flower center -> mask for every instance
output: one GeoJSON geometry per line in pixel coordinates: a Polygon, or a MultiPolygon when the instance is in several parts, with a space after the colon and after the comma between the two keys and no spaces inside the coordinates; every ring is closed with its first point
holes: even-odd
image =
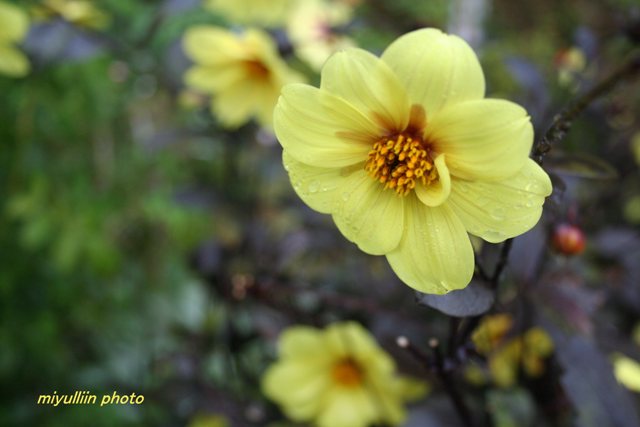
{"type": "Polygon", "coordinates": [[[332,373],[333,379],[340,385],[348,387],[354,387],[360,385],[363,379],[363,373],[359,365],[351,358],[346,358],[341,360],[333,366],[332,373]]]}
{"type": "Polygon", "coordinates": [[[269,76],[270,72],[268,68],[259,60],[254,59],[252,60],[244,60],[243,64],[247,73],[251,78],[260,79],[265,79],[269,76]]]}
{"type": "Polygon", "coordinates": [[[438,179],[438,174],[428,149],[421,141],[404,133],[400,133],[394,136],[386,137],[375,143],[368,155],[365,170],[375,179],[384,184],[384,188],[394,189],[400,196],[406,196],[419,183],[427,185],[438,179]]]}

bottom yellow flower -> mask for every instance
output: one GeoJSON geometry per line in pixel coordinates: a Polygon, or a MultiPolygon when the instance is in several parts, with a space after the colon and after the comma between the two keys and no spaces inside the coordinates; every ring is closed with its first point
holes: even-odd
{"type": "Polygon", "coordinates": [[[320,427],[363,427],[378,423],[400,425],[406,417],[404,403],[426,394],[426,383],[396,376],[395,363],[377,344],[369,333],[356,322],[335,323],[324,330],[302,326],[292,327],[282,334],[279,341],[279,360],[268,368],[263,378],[262,387],[265,395],[280,405],[285,414],[292,420],[300,422],[313,422],[320,427]]]}
{"type": "Polygon", "coordinates": [[[488,357],[489,369],[494,382],[501,387],[510,387],[515,383],[521,365],[526,374],[531,377],[538,377],[544,373],[544,359],[553,353],[553,342],[546,332],[540,328],[536,327],[527,330],[523,335],[506,338],[513,325],[513,320],[509,314],[498,314],[486,317],[474,332],[472,338],[478,352],[488,357]]]}

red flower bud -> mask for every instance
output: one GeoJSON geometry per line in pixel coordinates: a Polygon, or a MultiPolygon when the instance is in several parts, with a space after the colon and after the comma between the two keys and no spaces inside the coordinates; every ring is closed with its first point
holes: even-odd
{"type": "Polygon", "coordinates": [[[552,242],[555,249],[560,253],[570,256],[579,254],[584,251],[586,239],[582,230],[577,226],[565,223],[563,223],[556,226],[552,238],[552,242]]]}

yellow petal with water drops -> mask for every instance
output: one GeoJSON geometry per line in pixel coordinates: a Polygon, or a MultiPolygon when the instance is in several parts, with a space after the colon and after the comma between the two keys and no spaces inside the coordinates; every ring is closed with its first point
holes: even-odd
{"type": "Polygon", "coordinates": [[[275,132],[282,146],[295,159],[309,165],[321,167],[344,167],[365,161],[373,143],[381,131],[375,124],[347,102],[332,94],[303,84],[291,84],[284,87],[274,113],[274,126],[275,132]]]}
{"type": "Polygon", "coordinates": [[[463,225],[446,203],[437,207],[429,207],[410,195],[405,198],[405,232],[398,247],[386,256],[393,270],[404,283],[421,292],[432,294],[444,294],[450,291],[466,287],[470,281],[474,271],[474,254],[469,238],[463,225]]]}
{"type": "Polygon", "coordinates": [[[348,169],[340,168],[323,168],[307,165],[296,160],[285,150],[283,153],[283,163],[285,168],[289,175],[293,188],[300,198],[311,208],[322,213],[330,213],[335,209],[337,197],[341,197],[341,188],[343,187],[345,178],[349,173],[348,169]]]}
{"type": "Polygon", "coordinates": [[[241,44],[232,33],[223,28],[211,26],[195,26],[188,29],[185,33],[183,39],[183,47],[187,56],[198,64],[205,65],[218,65],[222,62],[229,61],[230,58],[239,58],[245,50],[241,44]]]}
{"type": "Polygon", "coordinates": [[[404,217],[404,198],[391,189],[385,189],[365,171],[361,169],[354,172],[345,179],[344,186],[337,191],[336,204],[333,213],[333,218],[338,228],[347,239],[357,244],[362,251],[375,255],[383,255],[395,249],[398,245],[402,236],[404,217]]]}
{"type": "Polygon", "coordinates": [[[7,45],[0,45],[0,74],[1,74],[13,77],[22,77],[29,73],[30,67],[27,57],[18,49],[7,45]]]}
{"type": "Polygon", "coordinates": [[[400,82],[388,66],[376,56],[361,49],[351,48],[336,53],[328,59],[322,70],[321,89],[328,91],[346,100],[358,110],[385,128],[388,132],[393,131],[402,132],[408,124],[410,113],[410,105],[408,95],[400,82]]]}
{"type": "Polygon", "coordinates": [[[470,181],[454,179],[452,185],[452,191],[448,203],[469,233],[476,235],[489,242],[496,243],[521,234],[532,228],[540,218],[545,197],[551,193],[552,185],[549,177],[544,170],[531,159],[527,159],[524,166],[516,175],[496,182],[470,181]]]}
{"type": "Polygon", "coordinates": [[[28,31],[29,25],[29,19],[27,13],[20,8],[5,2],[0,2],[0,42],[17,42],[22,40],[28,31]]]}
{"type": "Polygon", "coordinates": [[[382,55],[382,60],[391,67],[410,95],[412,102],[423,106],[429,119],[430,115],[446,105],[464,101],[484,98],[485,82],[481,67],[475,54],[468,44],[457,36],[445,34],[436,29],[423,29],[406,34],[399,38],[388,47],[382,55]]]}
{"type": "Polygon", "coordinates": [[[448,107],[433,115],[425,133],[425,139],[431,142],[437,152],[447,154],[447,165],[452,176],[466,179],[499,180],[515,175],[524,166],[533,142],[533,129],[526,111],[517,104],[505,100],[486,99],[465,102],[448,107]]]}
{"type": "Polygon", "coordinates": [[[421,202],[428,206],[438,206],[445,202],[449,196],[451,189],[451,178],[446,163],[444,154],[440,154],[434,161],[434,165],[438,173],[438,180],[432,182],[427,185],[422,185],[418,184],[415,189],[416,194],[421,202]]]}

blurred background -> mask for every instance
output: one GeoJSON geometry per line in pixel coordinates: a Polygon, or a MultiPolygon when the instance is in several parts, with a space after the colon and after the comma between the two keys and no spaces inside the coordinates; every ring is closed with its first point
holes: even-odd
{"type": "MultiPolygon", "coordinates": [[[[334,48],[352,44],[379,54],[393,39],[415,28],[436,27],[462,36],[476,49],[485,72],[488,96],[510,99],[525,106],[540,136],[564,106],[624,62],[640,43],[640,6],[636,0],[543,0],[514,2],[505,0],[351,0],[322,1],[325,12],[291,16],[302,8],[292,2],[261,23],[260,3],[192,0],[2,1],[12,9],[0,22],[0,425],[15,426],[218,426],[223,418],[232,426],[294,426],[260,392],[260,376],[275,357],[275,342],[282,328],[295,324],[322,326],[340,319],[360,320],[395,358],[400,370],[434,383],[431,394],[412,406],[407,426],[456,426],[456,413],[431,376],[393,343],[402,334],[423,346],[431,336],[446,340],[450,319],[439,310],[417,304],[415,294],[395,277],[383,257],[368,256],[344,239],[327,216],[311,211],[296,197],[281,162],[281,149],[268,125],[251,118],[230,128],[210,107],[211,95],[184,84],[184,75],[194,63],[184,50],[183,34],[194,25],[213,25],[235,33],[250,27],[262,28],[277,47],[278,59],[312,85],[319,82],[318,66],[334,48]],[[64,393],[85,389],[94,394],[144,394],[144,405],[105,406],[93,405],[37,406],[38,394],[64,393]],[[320,42],[296,34],[298,23],[326,18],[326,35],[320,42]],[[24,31],[10,30],[25,20],[14,9],[29,19],[24,31]]],[[[544,374],[519,373],[517,381],[501,386],[479,356],[474,377],[460,369],[459,380],[473,408],[492,426],[636,426],[639,394],[619,385],[611,372],[611,361],[619,354],[640,361],[640,80],[629,79],[593,103],[544,162],[556,185],[539,226],[515,241],[494,310],[512,314],[520,328],[541,325],[554,340],[554,355],[546,355],[544,374]],[[567,242],[567,227],[587,244],[567,242]]],[[[495,262],[498,248],[488,244],[478,248],[478,260],[488,266],[495,262]]]]}

